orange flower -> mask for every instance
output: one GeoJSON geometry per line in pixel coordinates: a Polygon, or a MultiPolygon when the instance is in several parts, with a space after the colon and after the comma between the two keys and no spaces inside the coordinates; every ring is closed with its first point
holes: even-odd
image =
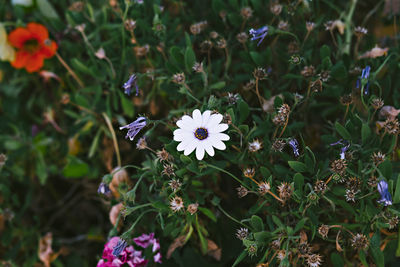
{"type": "Polygon", "coordinates": [[[11,63],[13,67],[18,68],[25,68],[29,72],[35,72],[40,70],[43,66],[44,59],[51,58],[56,52],[57,48],[57,44],[53,41],[49,40],[49,36],[47,28],[40,24],[36,23],[28,23],[27,27],[25,28],[20,27],[11,32],[8,37],[8,40],[11,45],[18,49],[16,55],[15,60],[11,63]]]}

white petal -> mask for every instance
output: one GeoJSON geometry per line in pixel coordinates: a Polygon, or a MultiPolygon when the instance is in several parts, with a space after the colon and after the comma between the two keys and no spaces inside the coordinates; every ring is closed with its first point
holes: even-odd
{"type": "Polygon", "coordinates": [[[205,149],[207,153],[211,156],[214,156],[215,154],[215,152],[213,148],[211,143],[209,141],[206,145],[205,143],[205,149]]]}
{"type": "Polygon", "coordinates": [[[179,151],[181,151],[185,150],[185,149],[190,143],[190,141],[186,140],[180,143],[179,144],[177,147],[178,152],[179,151]]]}
{"type": "Polygon", "coordinates": [[[228,129],[229,125],[228,127],[228,124],[217,124],[216,126],[212,128],[208,128],[209,132],[212,133],[217,133],[222,132],[228,129]]]}
{"type": "Polygon", "coordinates": [[[182,133],[174,134],[174,138],[173,136],[174,141],[180,141],[191,140],[193,135],[193,134],[189,132],[186,132],[182,133]]]}
{"type": "Polygon", "coordinates": [[[186,155],[186,156],[193,152],[194,150],[197,146],[199,142],[197,139],[193,139],[195,140],[190,141],[188,145],[186,146],[184,151],[184,155],[186,155]]]}
{"type": "Polygon", "coordinates": [[[212,142],[216,141],[214,140],[226,141],[230,140],[230,138],[227,134],[221,133],[214,133],[210,134],[211,141],[212,140],[213,140],[212,142]]]}
{"type": "Polygon", "coordinates": [[[204,158],[205,152],[204,146],[201,141],[200,143],[199,141],[199,144],[196,149],[196,157],[198,160],[202,160],[204,158]]]}
{"type": "Polygon", "coordinates": [[[217,149],[221,150],[225,150],[226,148],[226,146],[222,141],[218,140],[214,140],[212,143],[213,147],[215,147],[217,149]]]}
{"type": "Polygon", "coordinates": [[[201,113],[199,109],[195,109],[192,114],[194,123],[196,124],[195,127],[197,127],[201,126],[202,121],[202,117],[201,113]]]}
{"type": "Polygon", "coordinates": [[[207,129],[211,129],[215,127],[217,125],[222,121],[223,117],[221,114],[213,114],[208,121],[207,125],[205,126],[207,129]]]}
{"type": "Polygon", "coordinates": [[[211,115],[211,111],[207,110],[203,113],[202,118],[202,122],[201,126],[205,127],[206,126],[211,115]]]}
{"type": "Polygon", "coordinates": [[[188,131],[193,131],[194,127],[194,121],[190,116],[186,115],[185,115],[179,120],[178,120],[176,124],[178,127],[188,131]]]}

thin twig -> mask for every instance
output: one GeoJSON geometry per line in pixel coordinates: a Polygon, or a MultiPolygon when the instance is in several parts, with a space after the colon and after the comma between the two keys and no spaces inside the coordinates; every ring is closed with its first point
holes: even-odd
{"type": "Polygon", "coordinates": [[[119,149],[115,132],[113,128],[112,124],[110,120],[105,112],[102,113],[102,114],[112,135],[114,147],[116,152],[117,159],[117,163],[120,168],[121,165],[121,161],[119,149]]]}

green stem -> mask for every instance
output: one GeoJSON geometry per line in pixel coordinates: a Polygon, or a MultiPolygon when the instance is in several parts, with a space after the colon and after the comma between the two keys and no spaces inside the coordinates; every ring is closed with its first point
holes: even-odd
{"type": "Polygon", "coordinates": [[[249,189],[247,185],[234,175],[227,171],[218,167],[207,163],[206,166],[210,167],[225,173],[232,177],[233,178],[243,186],[248,189],[249,189]]]}
{"type": "Polygon", "coordinates": [[[245,227],[246,228],[251,228],[249,227],[245,224],[241,222],[234,218],[230,215],[223,209],[222,208],[219,204],[218,207],[221,211],[226,216],[233,221],[245,227]]]}
{"type": "Polygon", "coordinates": [[[345,19],[345,26],[346,31],[345,34],[345,45],[343,51],[344,54],[350,54],[350,50],[352,34],[353,34],[352,29],[352,19],[356,5],[358,0],[351,0],[351,3],[349,11],[345,19]]]}

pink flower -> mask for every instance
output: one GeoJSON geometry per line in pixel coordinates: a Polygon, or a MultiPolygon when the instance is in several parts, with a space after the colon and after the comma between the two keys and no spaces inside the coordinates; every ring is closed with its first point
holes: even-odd
{"type": "Polygon", "coordinates": [[[161,258],[162,257],[160,252],[159,252],[155,255],[154,256],[154,262],[158,263],[162,263],[161,258]]]}
{"type": "Polygon", "coordinates": [[[152,233],[148,235],[146,234],[142,234],[142,235],[138,237],[133,239],[136,244],[141,247],[146,248],[151,244],[153,244],[154,237],[154,233],[152,233]]]}

